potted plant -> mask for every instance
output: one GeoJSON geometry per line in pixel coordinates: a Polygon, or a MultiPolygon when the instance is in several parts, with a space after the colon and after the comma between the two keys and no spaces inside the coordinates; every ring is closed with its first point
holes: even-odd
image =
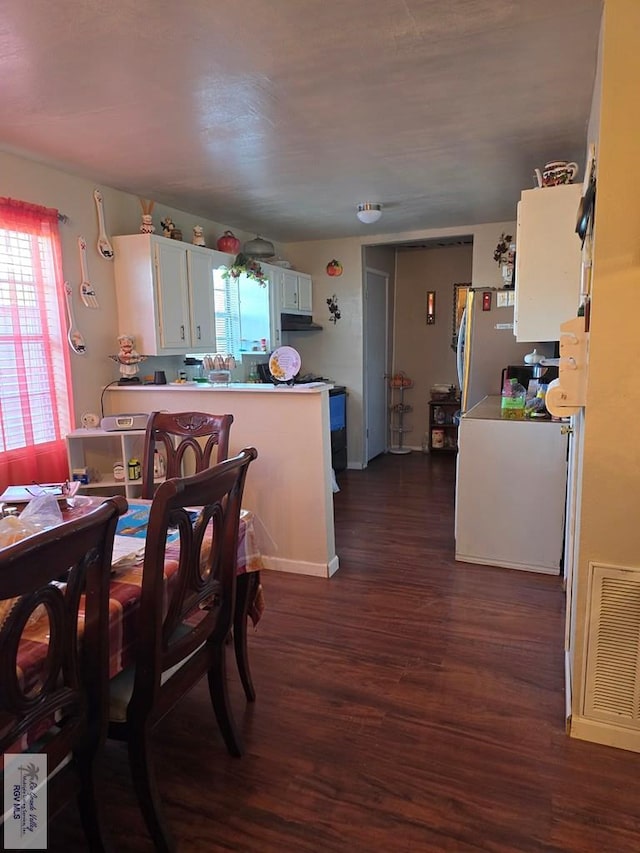
{"type": "Polygon", "coordinates": [[[222,277],[227,280],[231,278],[237,279],[243,274],[257,282],[262,286],[266,286],[266,276],[262,269],[260,264],[255,260],[242,253],[238,253],[231,267],[222,267],[222,277]]]}
{"type": "Polygon", "coordinates": [[[502,233],[493,255],[494,259],[500,268],[505,287],[510,287],[513,283],[513,274],[515,259],[515,245],[512,241],[513,239],[512,235],[502,233]]]}

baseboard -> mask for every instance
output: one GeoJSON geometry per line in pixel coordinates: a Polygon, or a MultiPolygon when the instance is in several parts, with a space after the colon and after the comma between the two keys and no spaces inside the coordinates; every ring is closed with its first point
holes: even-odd
{"type": "Polygon", "coordinates": [[[485,558],[475,555],[463,555],[456,552],[455,560],[461,562],[500,567],[518,570],[559,576],[560,571],[559,567],[533,566],[532,565],[506,561],[496,561],[495,559],[485,558]]]}
{"type": "Polygon", "coordinates": [[[262,558],[266,570],[272,570],[295,574],[328,578],[332,577],[339,568],[339,559],[336,555],[330,560],[328,564],[322,563],[314,563],[263,555],[262,558]]]}
{"type": "Polygon", "coordinates": [[[569,729],[570,737],[635,752],[640,752],[640,730],[634,730],[611,724],[592,720],[573,715],[570,722],[569,729]]]}

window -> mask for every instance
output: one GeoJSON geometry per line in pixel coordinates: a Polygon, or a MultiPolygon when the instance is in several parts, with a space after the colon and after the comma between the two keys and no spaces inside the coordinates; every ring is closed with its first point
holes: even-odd
{"type": "Polygon", "coordinates": [[[219,353],[234,355],[239,358],[241,338],[240,321],[239,279],[231,277],[224,279],[221,270],[214,270],[214,294],[215,316],[216,347],[219,353]]]}
{"type": "Polygon", "coordinates": [[[68,476],[65,437],[71,425],[70,369],[65,330],[63,283],[57,211],[0,197],[0,484],[57,481],[68,476]]]}
{"type": "Polygon", "coordinates": [[[265,352],[270,350],[270,319],[269,288],[260,286],[256,281],[243,274],[236,278],[230,276],[224,279],[220,270],[214,270],[214,290],[216,329],[216,346],[219,353],[232,355],[239,360],[245,352],[265,352]]]}

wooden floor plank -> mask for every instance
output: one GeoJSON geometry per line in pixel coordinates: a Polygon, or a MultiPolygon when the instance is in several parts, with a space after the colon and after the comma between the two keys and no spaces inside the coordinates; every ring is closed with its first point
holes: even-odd
{"type": "MultiPolygon", "coordinates": [[[[258,702],[247,706],[232,663],[229,667],[233,705],[248,750],[241,760],[227,756],[210,708],[206,684],[201,685],[165,719],[157,731],[157,762],[167,817],[183,851],[245,851],[249,853],[353,853],[379,851],[386,853],[637,853],[640,849],[640,755],[568,739],[564,729],[563,633],[564,599],[560,578],[455,562],[453,534],[454,457],[416,454],[376,458],[365,471],[345,471],[339,476],[340,492],[335,495],[336,538],[341,568],[331,580],[265,572],[266,613],[248,642],[258,702]]],[[[103,764],[103,802],[114,850],[125,852],[152,850],[133,797],[123,745],[109,742],[103,764]]],[[[51,828],[50,851],[85,850],[76,812],[71,807],[51,828]]],[[[534,528],[535,520],[523,519],[523,542],[534,528]]]]}

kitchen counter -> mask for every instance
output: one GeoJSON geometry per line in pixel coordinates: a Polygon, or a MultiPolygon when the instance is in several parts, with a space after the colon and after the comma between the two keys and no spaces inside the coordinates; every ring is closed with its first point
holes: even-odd
{"type": "Polygon", "coordinates": [[[159,391],[168,392],[183,392],[187,391],[201,393],[238,392],[243,393],[250,392],[254,393],[285,394],[298,394],[319,393],[324,390],[329,390],[334,387],[332,383],[319,382],[303,383],[292,385],[279,385],[275,386],[271,383],[242,383],[214,384],[195,382],[176,383],[163,385],[145,384],[135,384],[123,386],[118,386],[118,391],[137,392],[159,391]]]}
{"type": "Polygon", "coordinates": [[[503,418],[501,414],[501,396],[497,395],[492,395],[485,397],[463,415],[461,419],[486,420],[495,420],[518,424],[548,424],[558,423],[548,418],[533,418],[513,419],[503,418]]]}
{"type": "Polygon", "coordinates": [[[229,454],[234,455],[246,446],[255,446],[259,457],[249,468],[242,505],[255,513],[257,534],[261,534],[260,547],[267,569],[329,577],[338,569],[339,563],[335,550],[331,457],[329,391],[334,387],[331,383],[317,382],[292,386],[248,383],[225,385],[192,384],[166,385],[107,386],[104,394],[106,414],[145,413],[160,410],[172,412],[201,411],[217,414],[231,413],[234,418],[230,434],[229,454]]]}

